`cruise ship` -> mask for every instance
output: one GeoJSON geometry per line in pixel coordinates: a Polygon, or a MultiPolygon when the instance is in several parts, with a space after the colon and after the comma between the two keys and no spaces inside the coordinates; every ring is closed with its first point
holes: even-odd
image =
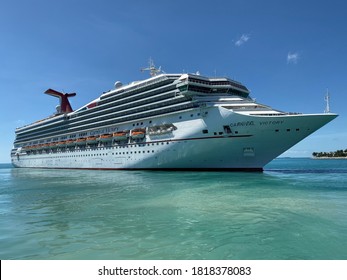
{"type": "Polygon", "coordinates": [[[264,166],[272,160],[309,135],[335,118],[336,114],[329,113],[315,114],[286,113],[257,102],[250,97],[250,92],[244,84],[228,78],[206,77],[199,74],[164,74],[152,64],[146,69],[150,71],[150,78],[124,85],[120,82],[116,82],[113,89],[104,93],[84,106],[76,110],[72,109],[69,100],[76,93],[62,93],[49,88],[45,93],[59,98],[60,102],[54,115],[16,129],[16,136],[11,154],[12,163],[15,167],[81,169],[120,170],[229,170],[262,171],[264,166]]]}

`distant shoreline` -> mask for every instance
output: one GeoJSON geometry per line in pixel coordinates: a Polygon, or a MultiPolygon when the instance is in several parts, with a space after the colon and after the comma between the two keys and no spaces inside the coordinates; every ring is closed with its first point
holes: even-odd
{"type": "Polygon", "coordinates": [[[347,157],[312,157],[312,159],[319,159],[317,160],[322,159],[336,159],[347,160],[347,157]]]}

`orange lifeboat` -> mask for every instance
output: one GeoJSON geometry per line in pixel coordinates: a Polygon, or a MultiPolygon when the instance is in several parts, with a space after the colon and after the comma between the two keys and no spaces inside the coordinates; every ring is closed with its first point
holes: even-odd
{"type": "Polygon", "coordinates": [[[136,139],[141,139],[145,137],[145,129],[134,129],[136,130],[132,130],[131,134],[131,138],[136,139]]]}
{"type": "Polygon", "coordinates": [[[79,138],[76,140],[76,144],[79,145],[84,145],[86,142],[86,138],[79,138]]]}
{"type": "Polygon", "coordinates": [[[50,148],[52,148],[57,147],[58,143],[59,142],[52,142],[50,143],[49,144],[50,148]]]}
{"type": "Polygon", "coordinates": [[[48,147],[49,149],[50,144],[49,143],[45,143],[44,145],[43,143],[43,147],[47,149],[48,147]]]}
{"type": "Polygon", "coordinates": [[[113,133],[113,139],[116,141],[122,141],[127,139],[128,137],[128,132],[124,131],[119,131],[121,132],[117,132],[113,133]]]}
{"type": "Polygon", "coordinates": [[[60,147],[64,147],[66,145],[66,141],[61,141],[57,143],[57,146],[60,147]]]}
{"type": "Polygon", "coordinates": [[[104,134],[102,135],[97,139],[102,142],[107,142],[112,140],[112,135],[110,134],[104,134]]]}
{"type": "Polygon", "coordinates": [[[32,150],[37,150],[39,147],[39,145],[34,145],[32,146],[31,147],[32,150]]]}
{"type": "Polygon", "coordinates": [[[87,144],[93,144],[97,142],[97,137],[95,136],[88,136],[86,140],[87,144]]]}
{"type": "Polygon", "coordinates": [[[70,146],[70,147],[75,145],[75,140],[71,139],[70,139],[66,141],[66,145],[69,146],[70,146]]]}

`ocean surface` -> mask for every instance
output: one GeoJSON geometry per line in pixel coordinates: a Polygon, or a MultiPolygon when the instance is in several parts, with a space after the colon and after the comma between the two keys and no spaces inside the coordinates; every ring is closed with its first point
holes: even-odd
{"type": "Polygon", "coordinates": [[[132,259],[136,260],[149,259],[161,260],[166,259],[255,259],[287,260],[296,259],[347,259],[347,160],[282,159],[275,160],[266,166],[264,173],[219,172],[101,171],[25,169],[16,169],[7,164],[0,164],[0,259],[132,259]]]}

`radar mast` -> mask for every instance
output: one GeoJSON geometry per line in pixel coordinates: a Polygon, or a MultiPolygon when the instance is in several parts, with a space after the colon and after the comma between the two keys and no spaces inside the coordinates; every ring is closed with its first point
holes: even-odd
{"type": "Polygon", "coordinates": [[[161,66],[157,69],[154,64],[154,62],[151,57],[149,60],[149,66],[145,68],[141,68],[141,72],[148,71],[150,72],[150,76],[153,77],[157,75],[161,72],[162,72],[161,67],[161,66]]]}

